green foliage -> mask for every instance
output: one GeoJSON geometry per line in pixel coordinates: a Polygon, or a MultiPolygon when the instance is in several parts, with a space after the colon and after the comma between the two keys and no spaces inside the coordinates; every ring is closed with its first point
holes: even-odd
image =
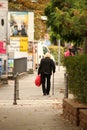
{"type": "Polygon", "coordinates": [[[72,56],[64,58],[64,65],[66,68],[66,72],[67,72],[69,76],[68,78],[69,80],[68,79],[69,83],[69,89],[73,94],[77,100],[83,103],[87,103],[87,55],[79,55],[75,56],[72,56]]]}
{"type": "Polygon", "coordinates": [[[63,1],[57,0],[51,0],[50,4],[46,7],[45,12],[45,14],[48,18],[47,25],[51,27],[52,33],[53,31],[56,35],[57,34],[59,33],[61,37],[62,38],[66,41],[70,42],[74,41],[72,42],[79,42],[79,43],[83,41],[84,37],[87,36],[87,4],[86,0],[75,0],[77,1],[73,0],[61,0],[63,1]]]}
{"type": "MultiPolygon", "coordinates": [[[[51,55],[52,53],[55,59],[57,65],[58,63],[58,46],[49,46],[49,51],[50,49],[51,55]]],[[[64,54],[64,48],[60,46],[60,65],[62,65],[64,54]]]]}

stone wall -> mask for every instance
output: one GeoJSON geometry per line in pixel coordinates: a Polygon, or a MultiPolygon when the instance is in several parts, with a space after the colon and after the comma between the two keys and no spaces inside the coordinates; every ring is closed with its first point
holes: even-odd
{"type": "Polygon", "coordinates": [[[83,110],[80,110],[79,118],[80,120],[80,127],[85,128],[83,129],[87,130],[87,109],[83,110]]]}
{"type": "MultiPolygon", "coordinates": [[[[83,105],[83,104],[77,102],[76,100],[72,99],[64,99],[63,102],[63,114],[64,118],[68,120],[72,123],[77,126],[82,126],[82,128],[84,124],[81,122],[83,122],[81,118],[82,118],[83,114],[84,115],[82,110],[87,110],[87,105],[83,105]]],[[[87,120],[87,114],[86,114],[83,119],[86,120],[87,120]]],[[[86,123],[86,127],[87,129],[87,125],[86,123]]]]}

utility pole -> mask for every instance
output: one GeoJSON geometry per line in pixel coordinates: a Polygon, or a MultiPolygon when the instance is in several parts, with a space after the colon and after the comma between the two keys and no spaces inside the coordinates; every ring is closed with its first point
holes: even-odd
{"type": "Polygon", "coordinates": [[[58,69],[60,72],[60,38],[58,41],[58,69]]]}

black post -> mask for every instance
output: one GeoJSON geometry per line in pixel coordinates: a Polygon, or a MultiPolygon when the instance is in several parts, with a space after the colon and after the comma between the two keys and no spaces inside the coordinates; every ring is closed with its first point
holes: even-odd
{"type": "Polygon", "coordinates": [[[66,73],[64,74],[65,84],[65,91],[64,98],[68,98],[68,74],[66,73]]]}
{"type": "Polygon", "coordinates": [[[17,101],[16,98],[17,100],[16,95],[17,97],[16,92],[17,87],[16,89],[17,85],[16,84],[17,80],[17,76],[15,74],[14,79],[14,100],[13,105],[17,105],[17,101]]]}
{"type": "Polygon", "coordinates": [[[16,99],[19,100],[19,83],[18,74],[17,72],[16,79],[16,99]]]}

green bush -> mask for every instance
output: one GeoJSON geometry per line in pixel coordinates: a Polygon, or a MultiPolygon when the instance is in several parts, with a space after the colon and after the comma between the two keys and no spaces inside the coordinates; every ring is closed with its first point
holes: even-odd
{"type": "Polygon", "coordinates": [[[77,100],[83,103],[87,103],[87,55],[78,55],[76,56],[65,57],[64,60],[64,65],[66,68],[66,72],[68,73],[69,77],[68,76],[69,89],[73,94],[77,100]]]}
{"type": "MultiPolygon", "coordinates": [[[[50,49],[51,55],[52,53],[55,59],[57,65],[58,63],[58,46],[49,46],[49,51],[50,49]]],[[[62,65],[62,63],[64,55],[64,48],[60,46],[60,65],[62,65]]]]}

